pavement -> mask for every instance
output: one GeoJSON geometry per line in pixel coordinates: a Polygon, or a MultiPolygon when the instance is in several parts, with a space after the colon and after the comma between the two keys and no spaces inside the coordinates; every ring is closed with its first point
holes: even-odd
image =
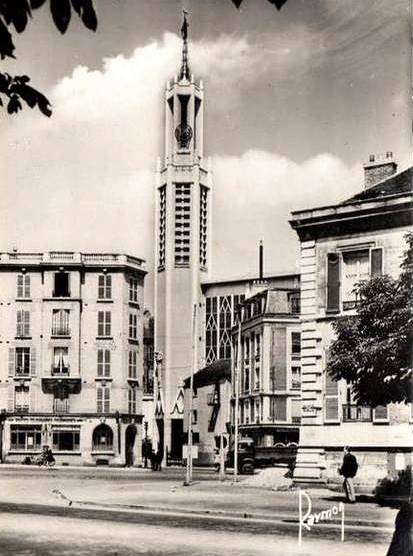
{"type": "MultiPolygon", "coordinates": [[[[0,465],[0,509],[2,529],[5,518],[8,525],[0,536],[0,551],[7,538],[12,543],[14,522],[18,523],[20,517],[26,522],[43,529],[45,523],[61,520],[70,528],[76,523],[89,542],[104,523],[116,524],[125,530],[125,538],[129,538],[128,527],[144,529],[143,535],[147,538],[147,529],[161,527],[157,532],[160,554],[173,554],[176,538],[196,539],[196,531],[201,532],[206,545],[198,543],[198,550],[187,554],[201,554],[216,533],[221,533],[223,543],[220,549],[205,554],[223,554],[225,534],[229,545],[236,547],[227,554],[264,554],[277,537],[277,550],[285,550],[271,554],[317,554],[330,553],[339,556],[353,549],[364,556],[385,554],[392,536],[396,510],[380,507],[364,496],[359,504],[345,506],[345,543],[340,542],[339,521],[325,521],[305,534],[302,548],[297,548],[298,516],[298,491],[280,492],[248,486],[247,481],[235,483],[230,475],[225,482],[220,482],[216,474],[208,470],[195,469],[192,486],[183,486],[185,470],[168,468],[160,473],[142,469],[84,468],[56,468],[50,469],[11,465],[0,465]],[[244,553],[235,537],[241,533],[245,536],[244,553]],[[245,547],[251,546],[251,535],[256,538],[255,550],[249,552],[245,547]],[[168,548],[161,542],[168,537],[172,540],[168,548]]],[[[318,512],[337,504],[344,497],[325,489],[311,489],[310,493],[314,512],[318,512]]],[[[66,554],[73,554],[61,539],[66,554]]],[[[111,554],[104,551],[95,554],[111,554]]]]}

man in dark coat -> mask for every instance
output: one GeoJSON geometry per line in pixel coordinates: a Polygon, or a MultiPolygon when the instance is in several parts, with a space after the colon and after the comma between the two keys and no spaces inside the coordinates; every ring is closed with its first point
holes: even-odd
{"type": "Polygon", "coordinates": [[[354,486],[353,479],[356,475],[358,469],[358,465],[356,457],[351,453],[350,447],[344,447],[343,463],[339,471],[340,475],[344,476],[344,481],[343,485],[346,496],[347,502],[352,503],[356,503],[356,498],[354,486]]]}

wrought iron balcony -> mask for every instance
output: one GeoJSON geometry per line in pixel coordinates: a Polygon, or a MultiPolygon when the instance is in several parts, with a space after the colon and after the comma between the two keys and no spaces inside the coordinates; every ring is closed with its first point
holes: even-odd
{"type": "Polygon", "coordinates": [[[29,413],[29,405],[27,404],[16,404],[15,407],[15,412],[21,414],[25,414],[29,413]]]}
{"type": "Polygon", "coordinates": [[[51,335],[54,336],[65,337],[69,337],[71,334],[71,332],[69,327],[65,327],[57,326],[56,327],[52,327],[52,330],[51,335]]]}
{"type": "Polygon", "coordinates": [[[368,406],[362,406],[351,404],[346,404],[342,406],[343,408],[343,422],[371,422],[373,415],[372,408],[368,406]]]}

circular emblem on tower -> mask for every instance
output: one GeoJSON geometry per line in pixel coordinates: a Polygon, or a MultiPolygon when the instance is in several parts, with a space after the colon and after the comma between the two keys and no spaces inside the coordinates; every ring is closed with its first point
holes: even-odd
{"type": "Polygon", "coordinates": [[[175,130],[175,136],[181,149],[188,149],[193,133],[191,126],[185,123],[184,123],[177,126],[175,130]]]}

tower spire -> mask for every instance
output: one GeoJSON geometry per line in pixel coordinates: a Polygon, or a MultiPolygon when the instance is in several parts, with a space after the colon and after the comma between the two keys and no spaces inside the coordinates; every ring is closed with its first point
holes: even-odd
{"type": "Polygon", "coordinates": [[[183,40],[182,55],[182,60],[180,72],[180,79],[189,79],[188,51],[188,29],[189,25],[187,19],[188,12],[183,9],[183,21],[181,29],[181,35],[183,40]]]}

